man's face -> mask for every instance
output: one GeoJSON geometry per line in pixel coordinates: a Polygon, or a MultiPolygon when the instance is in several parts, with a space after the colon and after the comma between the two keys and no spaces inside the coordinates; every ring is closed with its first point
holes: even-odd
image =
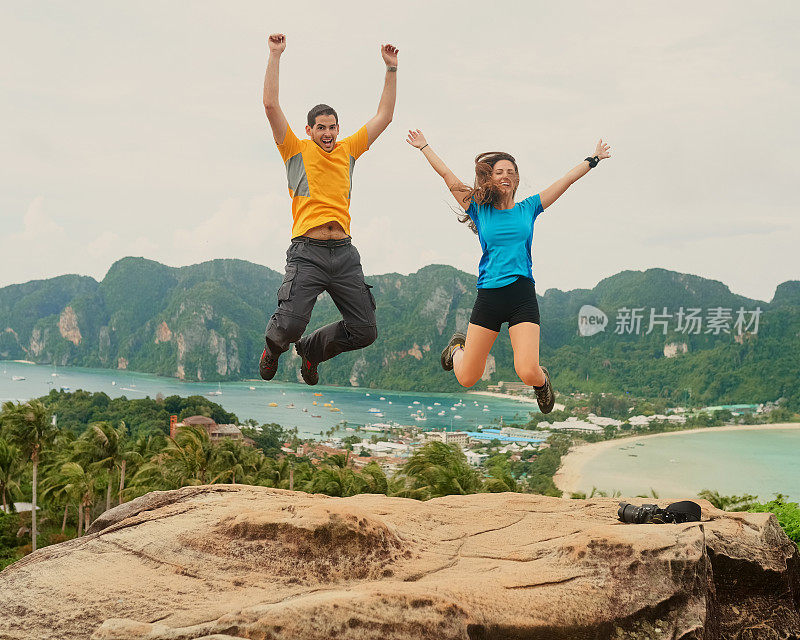
{"type": "Polygon", "coordinates": [[[317,145],[326,152],[330,153],[334,148],[339,131],[339,127],[337,123],[335,115],[317,115],[314,127],[306,126],[306,132],[317,145]]]}

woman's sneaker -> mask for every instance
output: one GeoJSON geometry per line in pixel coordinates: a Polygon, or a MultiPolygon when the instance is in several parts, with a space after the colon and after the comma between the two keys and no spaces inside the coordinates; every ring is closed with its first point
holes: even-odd
{"type": "Polygon", "coordinates": [[[259,365],[259,371],[261,378],[267,381],[273,379],[276,373],[278,365],[279,357],[270,355],[265,347],[262,354],[259,365]]]}
{"type": "Polygon", "coordinates": [[[453,353],[458,348],[464,348],[466,336],[463,332],[455,332],[450,341],[441,354],[441,362],[442,368],[446,371],[453,371],[453,353]]]}
{"type": "Polygon", "coordinates": [[[555,401],[553,388],[552,387],[549,374],[545,367],[541,367],[542,370],[545,376],[545,384],[540,388],[534,387],[538,405],[542,414],[549,414],[553,409],[555,401]]]}
{"type": "Polygon", "coordinates": [[[319,379],[317,367],[318,363],[313,363],[304,355],[299,342],[295,342],[295,349],[301,360],[301,375],[306,384],[311,385],[316,385],[319,379]]]}

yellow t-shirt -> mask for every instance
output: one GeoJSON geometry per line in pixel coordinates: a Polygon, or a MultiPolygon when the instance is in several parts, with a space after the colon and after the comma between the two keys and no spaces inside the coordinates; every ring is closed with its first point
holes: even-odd
{"type": "Polygon", "coordinates": [[[299,140],[288,125],[283,143],[276,145],[286,165],[289,192],[292,199],[292,238],[305,234],[309,229],[331,221],[338,222],[350,236],[350,220],[349,209],[355,160],[368,149],[368,138],[366,125],[354,134],[337,142],[330,154],[324,151],[310,139],[299,140]]]}

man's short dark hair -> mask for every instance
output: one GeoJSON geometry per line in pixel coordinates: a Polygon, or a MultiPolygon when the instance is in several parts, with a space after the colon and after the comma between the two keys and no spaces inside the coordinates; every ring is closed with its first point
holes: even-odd
{"type": "Polygon", "coordinates": [[[324,115],[332,115],[336,118],[336,123],[338,126],[338,116],[335,110],[327,104],[318,104],[309,111],[307,118],[308,126],[313,128],[315,125],[317,116],[324,115]]]}

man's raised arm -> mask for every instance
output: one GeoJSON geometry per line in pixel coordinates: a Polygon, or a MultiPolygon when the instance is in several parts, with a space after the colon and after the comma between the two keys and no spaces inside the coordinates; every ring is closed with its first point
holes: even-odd
{"type": "Polygon", "coordinates": [[[366,123],[368,138],[368,145],[371,145],[388,126],[392,120],[396,98],[396,81],[399,49],[390,44],[381,46],[381,54],[386,67],[385,83],[376,115],[366,123]]]}
{"type": "Polygon", "coordinates": [[[279,89],[279,69],[280,57],[286,47],[286,37],[282,34],[271,34],[268,39],[268,43],[270,52],[264,81],[263,102],[265,109],[273,134],[276,143],[281,145],[284,141],[288,127],[288,123],[280,106],[278,97],[279,89]]]}

